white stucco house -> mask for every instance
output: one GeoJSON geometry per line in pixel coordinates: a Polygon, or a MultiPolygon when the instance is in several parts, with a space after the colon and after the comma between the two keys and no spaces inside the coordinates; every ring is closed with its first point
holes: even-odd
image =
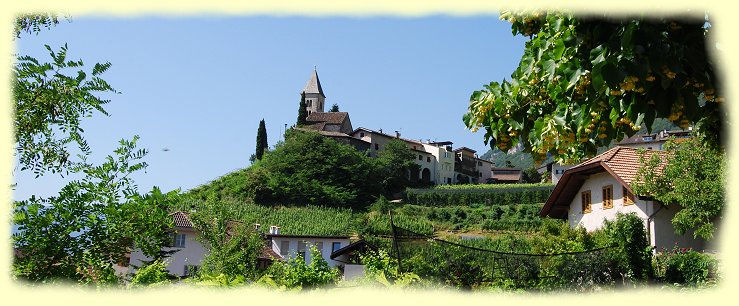
{"type": "MultiPolygon", "coordinates": [[[[588,231],[593,231],[603,226],[603,220],[614,220],[617,213],[634,213],[643,220],[650,244],[658,250],[663,248],[670,249],[677,243],[680,247],[691,247],[697,250],[703,250],[706,243],[702,240],[693,238],[692,232],[681,235],[676,234],[670,220],[680,208],[675,205],[664,205],[656,201],[634,194],[630,184],[635,181],[640,164],[640,154],[637,149],[617,146],[591,159],[567,169],[563,174],[540,212],[541,217],[550,217],[568,220],[570,227],[582,226],[588,231]]],[[[646,159],[658,154],[665,161],[666,151],[644,150],[646,159]]]]}
{"type": "Polygon", "coordinates": [[[310,253],[310,247],[315,246],[319,251],[323,259],[332,267],[341,265],[341,262],[334,260],[330,257],[332,253],[350,244],[350,236],[344,236],[298,235],[281,234],[277,233],[271,233],[266,235],[272,250],[283,259],[295,258],[298,254],[302,255],[306,262],[309,263],[313,260],[310,253]]]}
{"type": "Polygon", "coordinates": [[[682,141],[691,138],[692,128],[687,129],[689,130],[673,130],[669,131],[665,130],[649,134],[635,135],[622,140],[617,145],[626,147],[647,149],[654,150],[663,150],[665,144],[669,139],[674,138],[674,141],[682,141]]]}
{"type": "Polygon", "coordinates": [[[414,155],[413,161],[420,167],[418,173],[411,174],[410,181],[417,181],[428,184],[440,185],[453,183],[454,175],[455,156],[451,146],[452,142],[448,141],[438,142],[425,141],[408,139],[400,137],[400,133],[396,131],[394,135],[383,133],[382,130],[377,131],[362,127],[353,131],[351,135],[356,139],[368,143],[370,147],[368,154],[372,157],[377,157],[379,153],[384,149],[387,143],[395,139],[403,141],[414,155]]]}
{"type": "MultiPolygon", "coordinates": [[[[169,274],[182,277],[190,275],[196,272],[207,251],[197,240],[197,232],[193,227],[188,215],[183,212],[176,212],[169,215],[173,218],[174,224],[174,231],[171,235],[172,239],[171,245],[162,249],[164,251],[172,251],[171,255],[167,258],[168,262],[167,270],[169,274]]],[[[123,274],[136,272],[134,266],[141,266],[147,261],[152,259],[144,255],[140,249],[135,249],[126,256],[129,258],[127,263],[120,264],[116,267],[117,273],[123,274]]]]}

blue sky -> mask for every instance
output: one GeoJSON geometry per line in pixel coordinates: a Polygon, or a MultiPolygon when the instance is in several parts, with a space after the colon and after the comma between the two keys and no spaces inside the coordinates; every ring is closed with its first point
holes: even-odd
{"type": "MultiPolygon", "coordinates": [[[[67,42],[69,59],[83,59],[90,69],[95,62],[112,62],[112,68],[102,76],[122,94],[110,96],[111,102],[105,107],[110,117],[99,114],[84,120],[85,135],[94,153],[91,160],[99,161],[115,149],[119,139],[140,135],[139,147],[151,150],[145,160],[150,166],[134,177],[142,193],[158,185],[164,190],[180,188],[184,191],[210,181],[228,172],[249,166],[248,158],[254,151],[258,121],[265,118],[270,147],[278,141],[286,123],[291,126],[296,120],[300,92],[316,65],[328,105],[338,103],[341,110],[349,112],[353,126],[401,132],[403,137],[415,139],[451,140],[456,147],[465,146],[484,154],[483,132],[473,133],[465,129],[461,119],[467,108],[470,94],[489,82],[508,78],[517,65],[523,50],[525,38],[512,36],[508,23],[490,15],[470,17],[433,16],[418,18],[372,17],[240,17],[228,16],[186,17],[100,18],[77,16],[37,35],[23,35],[16,43],[17,53],[31,55],[42,61],[50,61],[43,44],[57,50],[67,42]]],[[[37,179],[16,169],[14,200],[27,199],[30,195],[53,196],[66,180],[52,174],[37,179]]]]}

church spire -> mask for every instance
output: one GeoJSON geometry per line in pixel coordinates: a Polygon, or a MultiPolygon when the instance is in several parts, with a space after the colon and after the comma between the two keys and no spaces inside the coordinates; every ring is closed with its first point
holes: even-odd
{"type": "Polygon", "coordinates": [[[306,94],[318,94],[322,96],[325,100],[325,95],[323,92],[317,73],[316,67],[314,65],[314,69],[312,74],[309,80],[306,84],[303,90],[306,94]]]}
{"type": "Polygon", "coordinates": [[[303,90],[305,96],[306,108],[308,114],[315,113],[320,113],[324,112],[324,103],[326,98],[324,94],[317,73],[315,65],[313,72],[310,78],[306,84],[303,90]]]}

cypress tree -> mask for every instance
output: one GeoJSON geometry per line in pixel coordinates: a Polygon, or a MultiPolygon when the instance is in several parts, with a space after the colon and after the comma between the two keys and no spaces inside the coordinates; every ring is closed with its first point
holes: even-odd
{"type": "Polygon", "coordinates": [[[330,112],[339,112],[339,108],[338,104],[333,104],[330,110],[330,112]]]}
{"type": "Polygon", "coordinates": [[[298,116],[296,126],[300,127],[301,126],[306,125],[307,121],[306,120],[308,115],[307,112],[306,108],[307,106],[305,100],[305,92],[301,92],[301,100],[300,100],[298,116]]]}
{"type": "Polygon", "coordinates": [[[264,153],[267,148],[268,144],[267,143],[267,135],[266,130],[265,123],[264,119],[262,119],[259,124],[257,135],[256,144],[256,149],[255,156],[257,160],[261,160],[264,153]]]}

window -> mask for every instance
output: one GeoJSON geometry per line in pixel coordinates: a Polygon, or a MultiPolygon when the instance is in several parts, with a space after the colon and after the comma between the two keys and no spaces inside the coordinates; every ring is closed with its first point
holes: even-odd
{"type": "Polygon", "coordinates": [[[184,248],[185,246],[186,235],[184,234],[170,234],[171,240],[172,238],[172,243],[171,247],[184,248]]]}
{"type": "Polygon", "coordinates": [[[624,186],[623,188],[622,186],[623,204],[624,206],[629,205],[631,205],[635,203],[632,194],[628,192],[627,188],[624,186]]]}
{"type": "Polygon", "coordinates": [[[184,276],[189,277],[194,276],[197,272],[199,270],[199,266],[193,265],[185,265],[184,268],[184,276]]]}
{"type": "Polygon", "coordinates": [[[431,162],[431,158],[429,157],[427,157],[427,162],[431,162]]]}
{"type": "Polygon", "coordinates": [[[310,107],[312,106],[312,100],[308,99],[310,100],[307,100],[307,106],[310,107]]]}
{"type": "Polygon", "coordinates": [[[365,135],[362,131],[360,134],[360,138],[363,138],[365,135]]]}
{"type": "Polygon", "coordinates": [[[423,158],[422,155],[418,155],[419,160],[421,160],[422,162],[423,158]]]}
{"type": "Polygon", "coordinates": [[[612,185],[608,185],[603,187],[602,192],[603,190],[603,209],[608,209],[613,208],[613,189],[612,185]]]}
{"type": "Polygon", "coordinates": [[[588,191],[584,191],[581,193],[581,197],[582,209],[583,213],[590,213],[591,211],[591,193],[588,189],[588,191]]]}
{"type": "Polygon", "coordinates": [[[375,150],[379,150],[379,144],[376,143],[375,146],[375,150]]]}
{"type": "Polygon", "coordinates": [[[480,161],[478,161],[478,166],[482,166],[482,162],[480,161]]]}
{"type": "Polygon", "coordinates": [[[118,265],[124,267],[128,267],[130,265],[130,261],[131,261],[130,255],[127,255],[123,258],[119,260],[118,265]]]}
{"type": "Polygon", "coordinates": [[[289,241],[281,241],[280,244],[280,254],[284,259],[289,253],[289,241]]]}
{"type": "Polygon", "coordinates": [[[333,242],[332,245],[332,252],[334,252],[340,249],[341,247],[341,243],[339,242],[333,242]]]}
{"type": "Polygon", "coordinates": [[[302,241],[301,240],[298,244],[297,254],[303,258],[305,259],[306,253],[306,242],[302,241]]]}
{"type": "Polygon", "coordinates": [[[314,244],[316,248],[319,252],[323,253],[323,242],[317,242],[314,244]]]}

